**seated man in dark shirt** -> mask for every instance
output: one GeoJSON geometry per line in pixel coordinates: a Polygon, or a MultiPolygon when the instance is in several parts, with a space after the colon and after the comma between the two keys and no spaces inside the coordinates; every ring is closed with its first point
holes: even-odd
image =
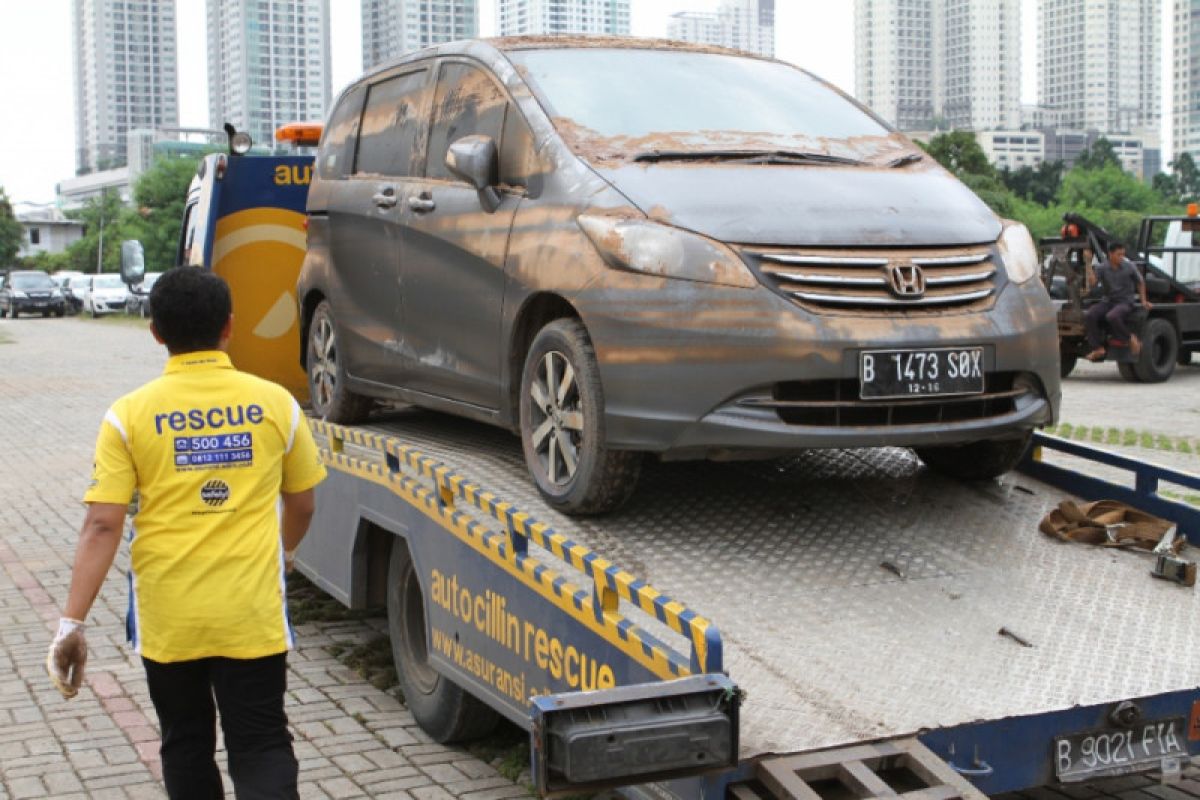
{"type": "Polygon", "coordinates": [[[1101,361],[1105,356],[1106,350],[1101,320],[1106,320],[1114,338],[1128,342],[1135,358],[1140,352],[1141,342],[1128,328],[1127,319],[1138,303],[1146,309],[1152,307],[1147,298],[1145,280],[1135,265],[1125,257],[1126,247],[1120,243],[1115,243],[1110,247],[1107,261],[1087,270],[1087,282],[1089,291],[1099,282],[1103,297],[1086,312],[1085,323],[1088,341],[1093,349],[1085,356],[1090,361],[1101,361]]]}

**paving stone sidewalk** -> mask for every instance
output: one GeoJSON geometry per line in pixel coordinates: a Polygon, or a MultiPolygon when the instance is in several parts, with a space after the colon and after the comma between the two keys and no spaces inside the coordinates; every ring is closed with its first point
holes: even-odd
{"type": "MultiPolygon", "coordinates": [[[[46,649],[66,593],[96,430],[107,406],[115,398],[160,373],[165,357],[144,328],[122,322],[25,318],[0,322],[0,800],[31,798],[162,798],[156,720],[138,659],[124,645],[123,618],[127,600],[127,551],[121,552],[87,622],[90,651],[86,687],[73,701],[62,700],[43,671],[46,649]]],[[[306,624],[297,628],[298,649],[291,654],[287,706],[301,766],[301,798],[387,798],[421,800],[497,800],[528,796],[528,792],[467,752],[431,742],[399,701],[365,681],[329,653],[326,646],[359,644],[378,636],[381,620],[306,624]]]]}

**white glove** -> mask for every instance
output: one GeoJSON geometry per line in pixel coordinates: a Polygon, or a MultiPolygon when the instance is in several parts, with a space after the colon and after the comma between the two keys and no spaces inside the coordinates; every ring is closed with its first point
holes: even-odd
{"type": "Polygon", "coordinates": [[[58,691],[67,699],[74,697],[78,692],[83,680],[84,669],[87,659],[87,646],[84,634],[84,622],[67,618],[60,618],[58,629],[49,649],[46,664],[48,674],[58,691]]]}

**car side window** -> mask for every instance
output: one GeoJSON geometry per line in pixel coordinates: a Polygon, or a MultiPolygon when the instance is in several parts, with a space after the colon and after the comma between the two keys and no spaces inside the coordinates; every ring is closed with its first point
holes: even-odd
{"type": "Polygon", "coordinates": [[[369,87],[361,125],[354,174],[406,177],[413,175],[415,169],[419,169],[419,149],[417,144],[423,127],[422,116],[424,92],[428,70],[422,69],[382,81],[369,87]]]}
{"type": "Polygon", "coordinates": [[[345,94],[331,116],[323,137],[317,158],[318,174],[323,179],[336,179],[346,177],[350,172],[353,162],[366,90],[366,86],[358,86],[345,94]]]}
{"type": "Polygon", "coordinates": [[[504,132],[506,113],[510,104],[505,93],[486,71],[473,66],[458,62],[448,62],[441,65],[434,105],[434,123],[430,137],[427,173],[430,178],[457,180],[449,171],[445,163],[449,145],[466,136],[476,134],[489,135],[500,149],[504,132]]]}

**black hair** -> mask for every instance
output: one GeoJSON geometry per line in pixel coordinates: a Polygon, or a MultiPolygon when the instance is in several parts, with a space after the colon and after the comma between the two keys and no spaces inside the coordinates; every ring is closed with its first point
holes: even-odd
{"type": "Polygon", "coordinates": [[[1122,242],[1116,241],[1109,244],[1109,254],[1117,250],[1127,250],[1126,245],[1122,242]]]}
{"type": "Polygon", "coordinates": [[[231,293],[228,286],[222,278],[204,269],[193,267],[177,267],[167,271],[155,283],[149,295],[152,324],[172,355],[214,349],[219,346],[222,332],[232,313],[231,293]]]}

